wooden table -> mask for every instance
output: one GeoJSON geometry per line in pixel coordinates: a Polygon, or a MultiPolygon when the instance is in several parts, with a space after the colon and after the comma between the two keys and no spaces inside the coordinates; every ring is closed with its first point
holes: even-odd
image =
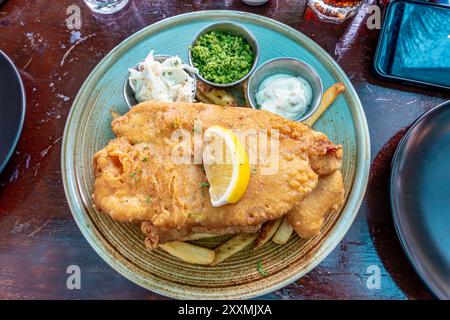
{"type": "Polygon", "coordinates": [[[414,299],[433,298],[415,274],[401,248],[394,229],[389,205],[388,184],[391,158],[398,142],[410,124],[424,112],[450,97],[448,93],[416,88],[378,80],[370,72],[378,31],[366,28],[367,15],[364,10],[352,21],[339,25],[320,23],[309,10],[305,10],[305,1],[283,0],[272,0],[266,5],[258,7],[245,6],[240,0],[214,1],[132,0],[128,7],[114,16],[94,16],[80,0],[36,1],[9,0],[0,6],[0,48],[10,56],[18,67],[25,84],[27,97],[27,111],[24,128],[18,147],[8,166],[0,176],[0,298],[5,299],[137,299],[161,299],[161,297],[135,285],[110,268],[90,247],[75,224],[66,202],[61,179],[60,158],[61,141],[66,118],[73,100],[84,80],[94,67],[114,46],[139,29],[168,17],[187,12],[212,9],[243,10],[267,16],[292,26],[312,38],[334,57],[348,75],[359,94],[367,116],[371,136],[372,162],[370,178],[366,196],[357,218],[342,242],[318,267],[297,282],[264,297],[268,299],[326,299],[330,298],[351,299],[414,299]],[[81,7],[82,26],[78,34],[66,28],[66,8],[73,3],[81,7]],[[66,286],[67,268],[71,265],[79,265],[82,273],[81,290],[68,290],[66,286]],[[368,289],[366,283],[369,276],[368,269],[373,264],[381,269],[381,289],[368,289]]]}

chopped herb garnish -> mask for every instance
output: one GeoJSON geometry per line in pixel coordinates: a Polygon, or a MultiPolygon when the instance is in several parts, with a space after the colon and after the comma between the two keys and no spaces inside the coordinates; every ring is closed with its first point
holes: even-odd
{"type": "Polygon", "coordinates": [[[264,277],[269,275],[264,269],[262,263],[262,259],[259,259],[257,263],[257,266],[256,267],[259,273],[263,276],[264,276],[264,277]]]}
{"type": "Polygon", "coordinates": [[[209,187],[209,183],[207,182],[202,182],[200,185],[201,188],[205,187],[209,187]]]}
{"type": "Polygon", "coordinates": [[[136,172],[132,172],[130,175],[131,179],[132,178],[136,176],[136,172]]]}
{"type": "Polygon", "coordinates": [[[146,158],[145,156],[142,160],[143,162],[147,162],[148,160],[147,156],[146,158]]]}
{"type": "Polygon", "coordinates": [[[152,202],[152,198],[149,196],[147,196],[146,201],[147,203],[151,203],[152,202]]]}
{"type": "Polygon", "coordinates": [[[257,170],[256,166],[251,166],[251,171],[252,175],[256,175],[257,171],[257,170]]]}

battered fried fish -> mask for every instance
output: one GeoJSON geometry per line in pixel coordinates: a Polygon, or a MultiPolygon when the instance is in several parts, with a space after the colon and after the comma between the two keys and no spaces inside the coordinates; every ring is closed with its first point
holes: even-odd
{"type": "MultiPolygon", "coordinates": [[[[226,107],[198,103],[194,104],[183,103],[173,104],[158,102],[144,102],[134,107],[125,115],[113,121],[112,128],[117,137],[94,156],[95,179],[93,199],[98,209],[121,221],[146,222],[142,225],[148,236],[149,246],[155,246],[159,243],[184,238],[192,232],[210,232],[219,234],[256,231],[263,222],[283,216],[315,189],[320,175],[329,174],[339,169],[342,152],[341,146],[334,145],[324,134],[314,131],[305,125],[287,120],[270,112],[244,108],[226,107]],[[174,163],[172,156],[175,149],[188,141],[182,141],[173,138],[173,131],[179,129],[194,132],[194,121],[201,121],[203,130],[215,124],[231,129],[265,129],[269,134],[273,128],[279,132],[279,148],[278,171],[272,175],[260,174],[265,165],[259,163],[259,157],[246,192],[239,202],[216,208],[211,206],[208,190],[203,186],[207,180],[201,164],[186,164],[174,163]]],[[[195,148],[191,142],[189,148],[195,148]]],[[[193,158],[196,150],[192,150],[193,158]]]]}
{"type": "Polygon", "coordinates": [[[344,186],[341,172],[338,170],[327,176],[320,178],[318,185],[313,191],[287,214],[288,221],[293,227],[296,233],[302,238],[309,238],[320,234],[321,229],[327,214],[340,208],[344,201],[344,186]]]}

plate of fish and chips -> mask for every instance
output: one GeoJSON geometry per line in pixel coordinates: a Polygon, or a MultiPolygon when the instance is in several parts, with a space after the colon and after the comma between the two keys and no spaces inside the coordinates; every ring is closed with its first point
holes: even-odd
{"type": "MultiPolygon", "coordinates": [[[[143,29],[122,42],[101,61],[86,80],[75,99],[67,120],[63,141],[62,162],[63,181],[70,209],[82,233],[97,253],[117,271],[138,285],[165,296],[189,299],[242,299],[263,295],[293,282],[314,268],[333,250],[351,226],[363,198],[368,177],[370,156],[369,134],[363,109],[354,89],[345,74],[326,52],[303,34],[279,22],[256,15],[230,11],[210,11],[186,14],[166,19],[143,29]],[[278,70],[291,60],[296,61],[272,81],[305,93],[298,101],[307,101],[295,119],[275,114],[271,109],[278,99],[269,92],[271,82],[254,84],[262,70],[278,70]],[[277,169],[269,174],[257,154],[255,163],[247,140],[238,139],[237,131],[254,129],[270,131],[270,138],[276,137],[280,157],[275,161],[277,169]],[[214,72],[210,64],[204,62],[215,49],[220,57],[220,46],[211,47],[205,54],[204,43],[218,40],[205,33],[216,25],[225,30],[218,38],[240,48],[238,63],[230,66],[231,73],[214,72]],[[218,166],[205,160],[206,146],[215,139],[226,143],[232,151],[232,164],[218,166]],[[173,151],[186,146],[189,151],[189,163],[173,162],[173,151]],[[147,90],[149,82],[153,88],[171,85],[171,90],[147,90]],[[176,130],[190,137],[173,139],[176,130]],[[203,140],[196,152],[195,139],[199,135],[203,140]],[[307,80],[287,74],[296,70],[307,80]]],[[[226,59],[222,56],[211,65],[221,64],[226,59]]]]}

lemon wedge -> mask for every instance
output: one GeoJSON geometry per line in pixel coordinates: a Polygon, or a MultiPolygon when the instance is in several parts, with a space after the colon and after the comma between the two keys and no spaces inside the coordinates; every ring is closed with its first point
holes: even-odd
{"type": "Polygon", "coordinates": [[[220,126],[212,126],[206,130],[204,135],[203,160],[205,171],[209,184],[209,190],[212,206],[217,207],[227,204],[237,203],[245,193],[250,179],[250,167],[247,152],[235,134],[230,130],[220,126]]]}

